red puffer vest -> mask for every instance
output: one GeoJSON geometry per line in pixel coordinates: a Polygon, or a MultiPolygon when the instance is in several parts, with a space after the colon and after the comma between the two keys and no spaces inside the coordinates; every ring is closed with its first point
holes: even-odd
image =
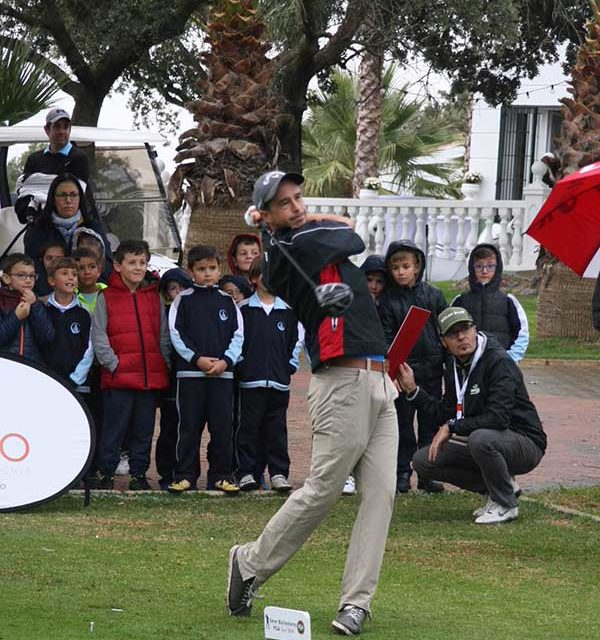
{"type": "Polygon", "coordinates": [[[101,387],[107,389],[158,390],[168,387],[169,381],[167,365],[160,350],[160,322],[161,318],[160,301],[157,284],[141,285],[132,293],[125,285],[117,272],[113,272],[109,279],[109,287],[101,293],[105,298],[108,318],[107,325],[107,332],[110,343],[119,360],[119,364],[113,375],[106,369],[102,368],[101,387]]]}

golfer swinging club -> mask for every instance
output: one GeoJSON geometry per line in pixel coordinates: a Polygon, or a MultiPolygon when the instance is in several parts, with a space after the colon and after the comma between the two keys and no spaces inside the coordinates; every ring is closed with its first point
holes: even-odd
{"type": "Polygon", "coordinates": [[[264,278],[269,287],[292,307],[305,328],[312,369],[308,400],[313,434],[310,472],[302,488],[294,492],[269,522],[257,541],[235,546],[230,550],[227,601],[229,613],[235,616],[250,615],[254,593],[294,555],[329,512],[340,495],[348,474],[354,470],[360,503],[349,546],[337,615],[332,624],[335,631],[347,635],[358,635],[370,610],[378,581],[389,524],[394,506],[396,453],[398,436],[394,403],[397,392],[386,371],[384,335],[363,274],[348,258],[363,251],[365,246],[346,218],[307,215],[300,186],[304,180],[301,174],[272,171],[261,176],[255,183],[253,195],[254,221],[266,224],[272,232],[262,234],[265,251],[264,278]]]}

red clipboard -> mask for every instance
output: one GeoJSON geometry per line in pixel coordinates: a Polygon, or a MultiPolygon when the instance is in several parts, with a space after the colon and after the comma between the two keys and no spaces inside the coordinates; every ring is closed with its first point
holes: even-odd
{"type": "Polygon", "coordinates": [[[429,310],[412,305],[409,310],[392,343],[388,351],[387,356],[389,364],[389,375],[392,379],[396,378],[400,364],[406,362],[431,314],[429,310]]]}

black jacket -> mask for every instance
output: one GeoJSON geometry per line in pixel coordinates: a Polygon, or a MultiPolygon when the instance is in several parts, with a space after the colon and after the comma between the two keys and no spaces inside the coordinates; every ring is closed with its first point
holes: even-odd
{"type": "Polygon", "coordinates": [[[459,295],[452,301],[451,305],[466,308],[473,318],[478,329],[494,336],[507,351],[514,349],[516,355],[510,354],[516,361],[521,359],[527,347],[529,336],[526,316],[521,306],[513,296],[508,295],[500,290],[503,268],[503,264],[501,254],[493,244],[480,244],[471,252],[468,263],[470,291],[459,295]],[[477,281],[473,265],[473,252],[482,246],[496,253],[497,266],[491,281],[484,285],[477,281]]]}
{"type": "Polygon", "coordinates": [[[84,308],[80,306],[76,297],[70,306],[66,309],[59,308],[51,294],[46,308],[54,328],[55,334],[55,339],[43,348],[44,360],[49,367],[66,381],[79,385],[84,385],[91,366],[93,362],[93,351],[90,340],[91,322],[91,316],[84,308]],[[69,377],[77,372],[77,380],[69,377]]]}
{"type": "Polygon", "coordinates": [[[431,315],[407,361],[413,369],[417,383],[441,377],[443,373],[443,367],[445,352],[439,338],[437,323],[437,317],[447,306],[446,301],[441,291],[422,280],[425,269],[426,260],[424,252],[408,239],[390,243],[386,256],[386,264],[389,265],[389,260],[393,254],[403,249],[419,253],[421,257],[422,267],[414,287],[402,287],[394,283],[380,296],[378,308],[380,317],[388,347],[393,341],[409,310],[412,305],[431,310],[431,315]]]}
{"type": "MultiPolygon", "coordinates": [[[[537,411],[530,399],[520,370],[518,366],[495,339],[479,332],[477,340],[486,340],[484,350],[469,378],[463,402],[463,418],[457,419],[453,431],[457,436],[467,436],[476,429],[514,430],[526,436],[544,452],[546,448],[547,440],[537,411]]],[[[412,400],[418,407],[434,415],[439,426],[456,416],[456,392],[454,376],[454,357],[450,356],[446,367],[444,385],[445,391],[443,399],[438,401],[421,388],[412,400]]],[[[459,367],[459,381],[461,385],[470,368],[465,365],[464,369],[459,367]]]]}
{"type": "MultiPolygon", "coordinates": [[[[52,223],[48,215],[43,214],[26,232],[24,238],[24,252],[34,260],[36,272],[39,276],[33,291],[39,296],[45,296],[51,292],[51,288],[48,282],[46,272],[41,254],[42,248],[49,242],[55,242],[64,247],[65,255],[69,255],[72,249],[59,231],[52,223]]],[[[105,247],[105,268],[103,274],[105,280],[112,270],[112,256],[110,245],[101,222],[92,218],[83,217],[81,225],[91,229],[96,232],[102,237],[105,247]]]]}
{"type": "Polygon", "coordinates": [[[325,316],[316,299],[313,289],[277,247],[270,236],[265,232],[263,238],[265,257],[263,272],[265,282],[273,292],[291,306],[306,331],[306,342],[313,372],[327,361],[340,356],[358,357],[385,355],[385,341],[375,306],[370,295],[364,275],[348,258],[365,250],[364,242],[347,224],[329,221],[320,222],[310,222],[298,229],[278,229],[274,235],[283,245],[316,284],[343,282],[349,285],[354,293],[354,300],[343,316],[335,319],[325,316]]]}
{"type": "Polygon", "coordinates": [[[275,298],[275,303],[269,314],[265,312],[256,293],[240,303],[240,309],[244,322],[244,340],[241,357],[236,367],[236,376],[240,387],[245,388],[267,387],[282,390],[288,390],[291,376],[298,368],[298,322],[292,310],[279,298],[275,298]]]}
{"type": "MultiPolygon", "coordinates": [[[[42,150],[32,153],[26,160],[23,172],[25,178],[35,173],[54,175],[69,173],[84,181],[87,185],[86,194],[92,203],[89,187],[89,165],[87,157],[80,149],[73,145],[67,156],[61,153],[46,152],[42,150]]],[[[35,215],[36,211],[30,212],[28,209],[32,196],[26,195],[17,199],[15,206],[15,211],[21,223],[26,223],[29,215],[35,215]]]]}
{"type": "Polygon", "coordinates": [[[228,369],[220,377],[233,378],[233,367],[237,361],[241,352],[243,341],[243,319],[231,296],[219,290],[217,286],[208,287],[195,285],[181,292],[172,303],[169,312],[169,328],[172,343],[178,355],[176,359],[177,378],[206,376],[196,365],[197,359],[202,356],[224,359],[228,365],[228,369]]]}
{"type": "Polygon", "coordinates": [[[16,315],[15,310],[21,299],[20,294],[5,287],[0,287],[0,352],[16,354],[38,362],[42,361],[41,349],[54,339],[55,335],[53,326],[48,315],[45,307],[40,301],[36,301],[31,307],[29,316],[24,320],[19,320],[16,315]]]}

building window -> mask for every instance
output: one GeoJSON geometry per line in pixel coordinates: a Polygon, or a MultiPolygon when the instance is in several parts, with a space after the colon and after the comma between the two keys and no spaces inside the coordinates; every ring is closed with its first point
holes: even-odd
{"type": "Polygon", "coordinates": [[[560,132],[562,118],[560,108],[516,107],[502,108],[501,117],[496,186],[496,200],[518,200],[523,198],[523,189],[532,181],[531,166],[545,151],[554,151],[556,147],[555,141],[560,132]]]}

